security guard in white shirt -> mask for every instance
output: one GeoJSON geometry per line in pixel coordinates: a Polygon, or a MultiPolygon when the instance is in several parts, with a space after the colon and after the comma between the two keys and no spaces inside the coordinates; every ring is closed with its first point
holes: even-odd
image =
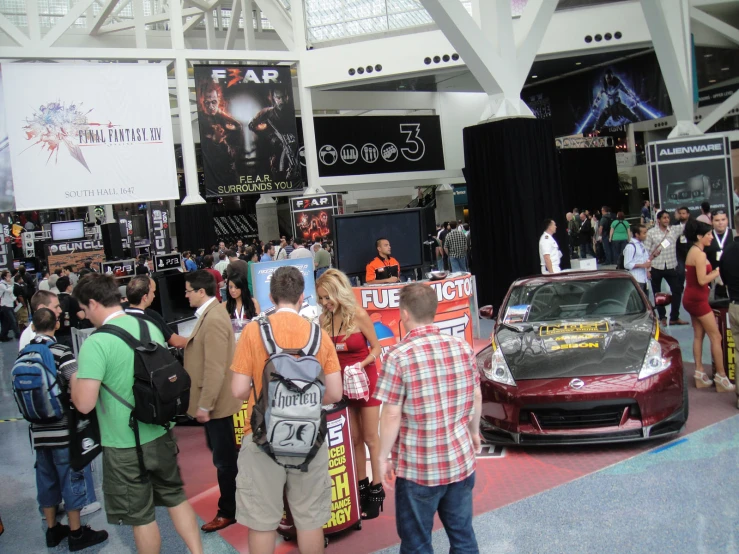
{"type": "Polygon", "coordinates": [[[547,219],[544,223],[545,227],[545,231],[540,238],[539,245],[539,252],[542,274],[560,273],[560,262],[562,254],[556,241],[553,236],[557,228],[555,221],[551,219],[547,219]]]}

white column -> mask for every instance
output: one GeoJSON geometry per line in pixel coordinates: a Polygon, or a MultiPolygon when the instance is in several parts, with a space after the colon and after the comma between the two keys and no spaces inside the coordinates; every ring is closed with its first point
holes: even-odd
{"type": "Polygon", "coordinates": [[[109,204],[104,206],[104,223],[115,223],[116,219],[113,208],[113,207],[114,206],[109,204]]]}
{"type": "Polygon", "coordinates": [[[280,237],[279,230],[279,224],[276,201],[273,197],[266,195],[262,195],[256,205],[256,211],[259,239],[266,242],[266,241],[278,239],[280,237]]]}
{"type": "Polygon", "coordinates": [[[456,221],[456,214],[454,202],[454,191],[451,185],[445,184],[437,187],[435,192],[436,202],[436,208],[435,212],[436,216],[436,220],[439,224],[445,221],[456,221]]]}

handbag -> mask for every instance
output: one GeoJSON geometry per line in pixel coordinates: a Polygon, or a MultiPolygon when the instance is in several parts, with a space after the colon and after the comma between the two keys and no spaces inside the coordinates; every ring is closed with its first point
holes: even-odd
{"type": "Polygon", "coordinates": [[[91,463],[102,451],[101,438],[98,420],[95,408],[89,414],[83,414],[74,408],[70,401],[68,415],[68,419],[70,439],[69,443],[70,455],[70,468],[75,471],[80,471],[91,463]]]}

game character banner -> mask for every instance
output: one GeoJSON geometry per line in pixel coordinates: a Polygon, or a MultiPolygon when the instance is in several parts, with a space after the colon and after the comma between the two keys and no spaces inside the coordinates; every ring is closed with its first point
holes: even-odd
{"type": "MultiPolygon", "coordinates": [[[[649,168],[650,186],[653,201],[659,204],[660,208],[672,212],[683,206],[687,206],[693,215],[698,216],[701,212],[700,206],[704,202],[708,202],[712,210],[723,209],[730,214],[734,213],[732,185],[731,149],[728,137],[720,133],[649,143],[647,150],[649,168]]],[[[729,223],[733,228],[733,218],[729,216],[729,223]]]]}
{"type": "Polygon", "coordinates": [[[158,64],[28,64],[4,63],[2,67],[7,131],[17,210],[24,211],[125,203],[179,198],[178,192],[166,67],[158,64]]]}
{"type": "Polygon", "coordinates": [[[102,240],[97,239],[95,240],[87,240],[49,243],[45,245],[48,269],[52,273],[57,269],[61,269],[67,265],[71,265],[77,270],[82,270],[85,266],[85,262],[90,262],[96,267],[100,267],[105,259],[104,247],[102,240]]]}
{"type": "Polygon", "coordinates": [[[672,108],[656,55],[652,52],[645,55],[624,60],[539,86],[527,87],[522,93],[522,98],[539,119],[551,119],[555,136],[564,136],[596,133],[614,136],[625,136],[625,126],[630,123],[661,118],[672,113],[672,108]]]}
{"type": "Polygon", "coordinates": [[[230,66],[196,65],[194,68],[206,197],[298,191],[304,188],[298,157],[298,140],[290,68],[282,66],[230,66]]]}
{"type": "Polygon", "coordinates": [[[294,236],[313,242],[330,240],[334,238],[332,232],[333,216],[344,212],[340,202],[340,195],[334,194],[325,195],[294,197],[290,201],[294,231],[294,236]]]}
{"type": "Polygon", "coordinates": [[[280,267],[289,266],[297,267],[303,275],[305,283],[304,292],[304,302],[299,312],[301,316],[311,321],[316,321],[318,316],[317,297],[315,288],[313,257],[310,258],[291,259],[276,261],[255,263],[251,265],[254,294],[263,312],[268,315],[274,313],[276,309],[270,299],[270,284],[273,273],[280,267]]]}

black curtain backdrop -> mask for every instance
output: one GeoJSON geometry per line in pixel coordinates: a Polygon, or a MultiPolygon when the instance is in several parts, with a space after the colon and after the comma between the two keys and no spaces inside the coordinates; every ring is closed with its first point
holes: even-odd
{"type": "Polygon", "coordinates": [[[211,204],[196,204],[198,205],[182,206],[176,207],[176,218],[177,240],[180,253],[189,250],[195,252],[200,248],[206,249],[206,254],[213,244],[217,244],[215,229],[213,220],[214,212],[214,206],[211,204]]]}
{"type": "Polygon", "coordinates": [[[480,304],[493,304],[497,312],[511,283],[518,278],[541,273],[538,249],[539,239],[544,230],[543,223],[546,218],[555,219],[559,227],[555,237],[563,254],[561,268],[570,268],[569,253],[564,215],[566,211],[562,196],[555,140],[550,121],[525,118],[515,118],[464,128],[465,171],[470,209],[470,236],[473,250],[472,269],[477,278],[477,287],[480,304]]]}
{"type": "Polygon", "coordinates": [[[563,199],[566,211],[570,211],[574,207],[578,207],[581,211],[588,208],[592,213],[605,205],[609,206],[614,214],[621,210],[628,212],[629,205],[625,205],[625,196],[620,191],[615,151],[613,147],[603,148],[563,149],[559,150],[559,160],[563,199]]]}

